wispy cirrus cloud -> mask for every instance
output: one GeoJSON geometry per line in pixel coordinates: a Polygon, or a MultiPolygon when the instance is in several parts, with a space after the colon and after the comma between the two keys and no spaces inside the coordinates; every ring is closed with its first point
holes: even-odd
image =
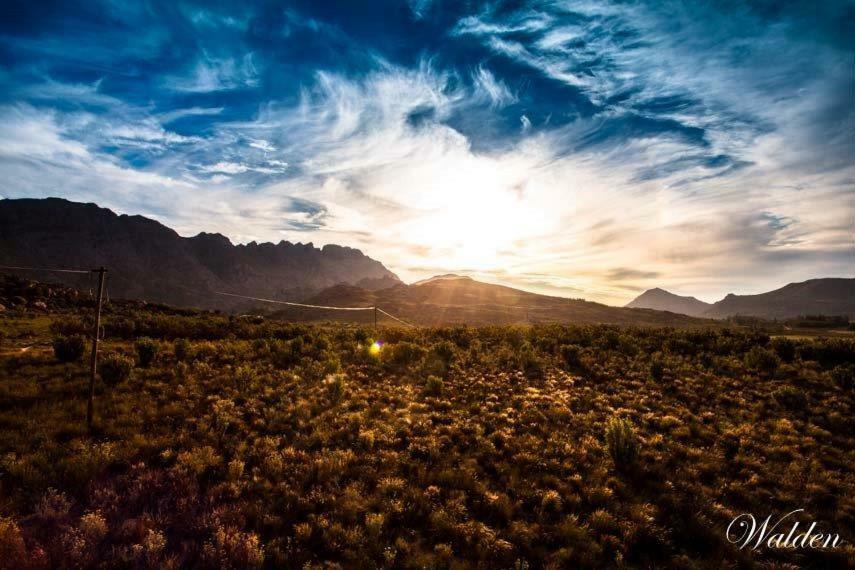
{"type": "Polygon", "coordinates": [[[204,53],[187,76],[169,76],[165,78],[164,85],[169,89],[181,92],[195,92],[202,93],[251,88],[257,85],[259,73],[252,53],[248,53],[239,59],[228,57],[220,59],[204,53]]]}

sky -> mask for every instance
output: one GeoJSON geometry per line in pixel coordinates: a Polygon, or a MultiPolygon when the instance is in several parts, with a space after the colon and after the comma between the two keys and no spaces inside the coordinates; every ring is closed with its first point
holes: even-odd
{"type": "Polygon", "coordinates": [[[151,217],[188,236],[204,231],[223,233],[235,243],[282,240],[353,246],[378,259],[407,282],[451,272],[543,293],[623,305],[646,288],[659,287],[713,302],[728,293],[757,293],[814,277],[855,275],[855,2],[705,1],[533,1],[211,2],[39,2],[11,0],[0,15],[0,198],[57,196],[151,217]]]}

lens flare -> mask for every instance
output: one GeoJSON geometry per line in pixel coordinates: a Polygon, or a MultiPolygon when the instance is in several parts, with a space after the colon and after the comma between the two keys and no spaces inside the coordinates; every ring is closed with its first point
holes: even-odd
{"type": "Polygon", "coordinates": [[[369,353],[374,356],[378,356],[380,352],[382,347],[382,342],[380,341],[375,341],[369,348],[369,353]]]}

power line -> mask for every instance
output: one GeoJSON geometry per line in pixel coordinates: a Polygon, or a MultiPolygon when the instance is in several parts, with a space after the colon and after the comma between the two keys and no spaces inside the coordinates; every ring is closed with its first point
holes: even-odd
{"type": "Polygon", "coordinates": [[[344,307],[326,306],[283,301],[256,297],[223,292],[215,291],[216,294],[258,301],[300,307],[328,310],[355,311],[366,311],[375,310],[398,322],[417,329],[417,326],[393,315],[376,306],[364,307],[344,307]]]}
{"type": "Polygon", "coordinates": [[[0,269],[18,270],[35,271],[43,271],[67,273],[84,274],[91,274],[92,272],[97,270],[64,269],[56,268],[32,267],[10,266],[0,265],[0,269]]]}
{"type": "Polygon", "coordinates": [[[292,306],[330,310],[359,311],[375,310],[375,307],[342,307],[326,306],[298,303],[241,295],[224,292],[214,291],[215,294],[223,295],[251,300],[287,305],[292,306]]]}
{"type": "MultiPolygon", "coordinates": [[[[398,322],[411,327],[417,328],[417,326],[391,314],[376,306],[362,307],[340,307],[319,305],[284,301],[250,296],[218,291],[213,291],[214,294],[263,302],[306,308],[326,310],[349,311],[376,311],[398,322]]],[[[42,271],[91,275],[94,272],[98,272],[99,270],[65,269],[61,268],[30,267],[0,265],[0,269],[32,271],[42,271]]],[[[196,293],[206,294],[207,293],[175,284],[180,288],[196,293]]],[[[105,288],[103,292],[109,296],[105,288]]]]}
{"type": "Polygon", "coordinates": [[[377,307],[377,311],[399,322],[411,327],[416,328],[417,328],[417,326],[395,316],[377,307]]]}

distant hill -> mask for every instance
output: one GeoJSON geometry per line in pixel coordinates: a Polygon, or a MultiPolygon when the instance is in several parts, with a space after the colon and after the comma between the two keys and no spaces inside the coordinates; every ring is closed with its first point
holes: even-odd
{"type": "MultiPolygon", "coordinates": [[[[540,295],[504,286],[485,283],[457,275],[443,275],[418,282],[411,285],[397,284],[386,289],[371,291],[356,286],[338,285],[306,298],[303,302],[315,305],[342,307],[369,307],[375,305],[413,324],[431,326],[465,324],[476,326],[510,324],[558,323],[606,323],[649,326],[685,326],[704,325],[710,322],[686,316],[647,309],[620,308],[582,300],[540,295]]],[[[351,313],[289,307],[275,312],[278,317],[297,320],[355,320],[370,323],[373,318],[373,312],[351,313]]],[[[387,317],[380,315],[381,322],[392,323],[387,317]]]]}
{"type": "MultiPolygon", "coordinates": [[[[231,309],[249,304],[236,299],[212,294],[213,290],[290,300],[302,298],[339,283],[360,283],[369,288],[386,287],[400,280],[380,263],[351,248],[334,245],[317,248],[312,245],[286,242],[234,245],[221,234],[201,233],[193,237],[183,237],[159,222],[140,216],[119,215],[93,204],[76,203],[61,198],[0,200],[0,265],[92,268],[103,265],[109,269],[109,295],[203,308],[231,309]]],[[[93,286],[90,277],[58,273],[49,277],[83,289],[93,286]]],[[[45,274],[29,273],[28,277],[45,279],[45,274]]]]}
{"type": "Polygon", "coordinates": [[[855,278],[823,278],[789,284],[779,289],[757,295],[738,295],[730,294],[713,305],[706,315],[713,318],[720,318],[736,315],[757,316],[770,319],[793,317],[803,315],[845,315],[855,318],[855,278]]]}
{"type": "Polygon", "coordinates": [[[659,288],[655,288],[646,291],[625,306],[629,308],[646,308],[673,312],[693,316],[703,316],[713,305],[699,300],[694,297],[677,295],[659,288]]]}
{"type": "Polygon", "coordinates": [[[723,299],[713,304],[708,304],[691,297],[679,296],[657,288],[647,291],[625,306],[666,310],[693,316],[718,319],[734,316],[752,316],[770,319],[780,319],[808,315],[845,315],[851,318],[855,317],[855,278],[820,278],[798,283],[791,283],[779,289],[765,293],[752,295],[739,295],[729,294],[723,299]]]}

